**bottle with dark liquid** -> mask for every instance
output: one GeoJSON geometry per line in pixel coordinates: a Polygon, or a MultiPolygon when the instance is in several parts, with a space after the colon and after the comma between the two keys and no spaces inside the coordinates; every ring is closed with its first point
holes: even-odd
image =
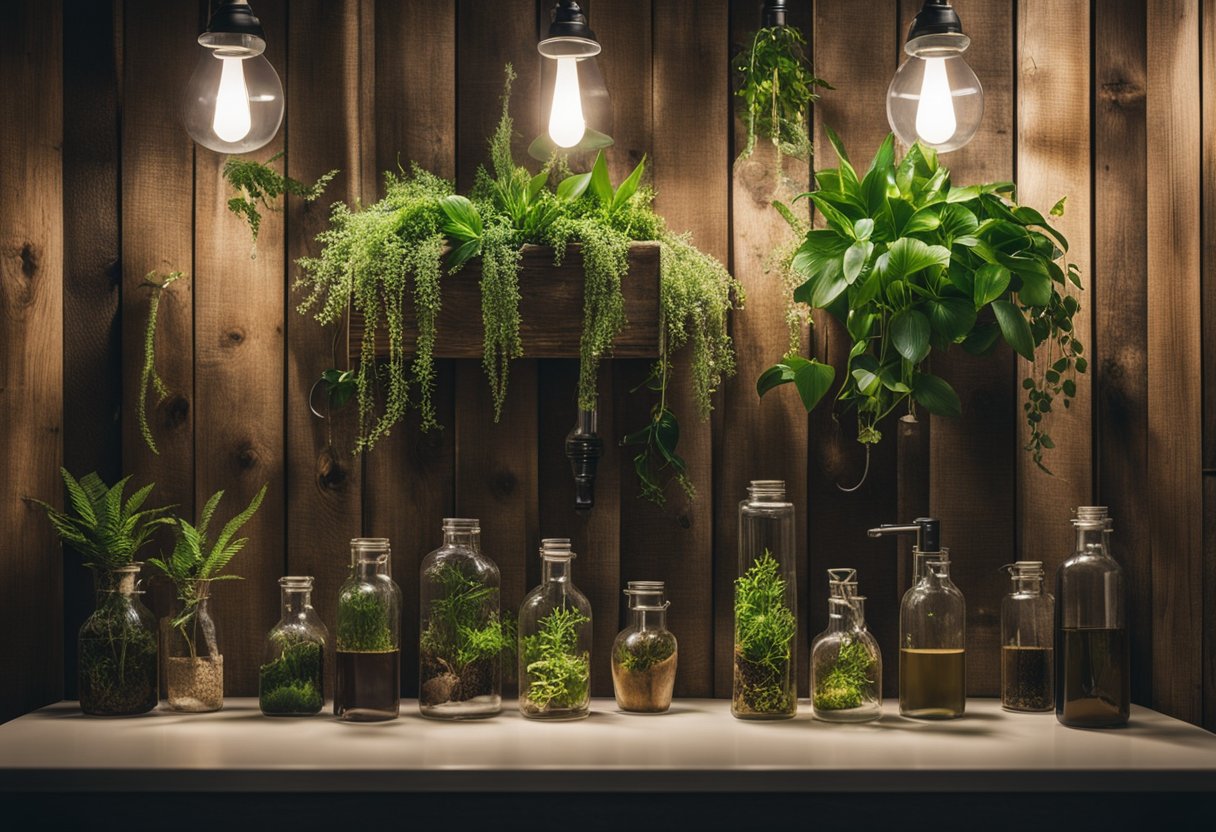
{"type": "Polygon", "coordinates": [[[1107,727],[1127,724],[1130,708],[1130,670],[1126,621],[1125,587],[1122,569],[1110,554],[1111,521],[1106,507],[1078,507],[1074,525],[1077,535],[1076,551],[1057,571],[1055,660],[1056,714],[1062,724],[1075,727],[1107,727]]]}
{"type": "Polygon", "coordinates": [[[1001,568],[1011,575],[1012,591],[1002,600],[1001,646],[1001,695],[1003,708],[1010,711],[1049,712],[1054,706],[1053,613],[1053,597],[1043,592],[1043,564],[1039,561],[1019,561],[1001,568]]]}
{"type": "Polygon", "coordinates": [[[398,718],[400,698],[400,632],[401,592],[389,575],[390,552],[387,538],[357,538],[352,541],[352,573],[340,589],[337,616],[334,714],[346,721],[380,721],[398,718]]]}

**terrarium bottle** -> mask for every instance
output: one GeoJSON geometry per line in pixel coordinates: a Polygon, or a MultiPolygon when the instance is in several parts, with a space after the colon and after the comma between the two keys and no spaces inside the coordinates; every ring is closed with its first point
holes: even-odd
{"type": "Polygon", "coordinates": [[[524,598],[518,618],[519,706],[524,716],[536,719],[567,720],[584,718],[590,714],[590,664],[592,641],[592,615],[589,601],[571,582],[571,562],[575,557],[568,538],[542,539],[540,554],[542,561],[542,582],[524,598]]]}
{"type": "Polygon", "coordinates": [[[796,675],[793,669],[797,638],[795,557],[796,553],[794,506],[786,498],[784,481],[758,480],[750,483],[747,497],[739,505],[739,532],[738,577],[735,584],[734,611],[734,643],[732,715],[745,719],[781,719],[794,717],[797,709],[796,675]]]}
{"type": "Polygon", "coordinates": [[[399,715],[400,693],[400,626],[401,592],[390,576],[390,542],[383,538],[357,538],[351,541],[352,553],[351,575],[340,588],[337,615],[334,713],[342,719],[352,721],[378,721],[394,719],[399,715]]]}
{"type": "Polygon", "coordinates": [[[855,569],[829,569],[828,628],[813,640],[810,657],[811,673],[812,715],[817,719],[833,722],[862,722],[878,719],[881,715],[882,660],[879,646],[866,627],[864,611],[865,597],[858,595],[855,569]]]}
{"type": "Polygon", "coordinates": [[[304,716],[318,714],[324,705],[324,670],[326,646],[329,638],[327,629],[311,604],[311,595],[314,579],[307,576],[288,576],[279,579],[281,591],[281,618],[268,634],[264,654],[265,658],[259,672],[259,705],[263,714],[270,716],[304,716]]]}
{"type": "Polygon", "coordinates": [[[665,587],[662,581],[629,581],[624,592],[628,600],[630,624],[616,636],[613,647],[611,665],[615,698],[618,706],[622,711],[642,713],[661,713],[668,710],[672,699],[678,659],[677,639],[666,627],[666,612],[670,604],[665,599],[665,587]]]}
{"type": "Polygon", "coordinates": [[[1044,565],[1038,561],[1019,561],[1001,568],[1009,572],[1012,582],[1012,592],[1003,598],[1001,610],[1001,678],[1002,704],[1005,710],[1039,712],[1051,711],[1054,703],[1053,612],[1053,597],[1043,592],[1044,565]]]}
{"type": "Polygon", "coordinates": [[[133,563],[113,570],[95,572],[96,608],[78,632],[78,690],[81,710],[86,714],[100,716],[121,716],[142,714],[155,708],[159,700],[158,677],[158,634],[155,618],[139,599],[138,579],[142,563],[133,563]]]}
{"type": "Polygon", "coordinates": [[[1125,587],[1122,569],[1110,553],[1111,522],[1106,507],[1078,507],[1074,524],[1077,537],[1075,553],[1058,569],[1056,578],[1055,705],[1058,720],[1065,725],[1079,727],[1104,727],[1126,724],[1130,708],[1130,672],[1126,623],[1125,587]]]}
{"type": "Polygon", "coordinates": [[[444,538],[441,546],[424,557],[420,569],[420,600],[419,709],[424,716],[447,719],[480,718],[494,715],[501,711],[501,658],[504,634],[500,617],[500,574],[496,565],[480,551],[480,525],[477,519],[445,518],[442,527],[444,538]]]}
{"type": "Polygon", "coordinates": [[[211,580],[199,580],[192,589],[193,601],[187,604],[179,600],[174,613],[175,626],[171,627],[168,641],[167,676],[167,702],[171,709],[188,712],[207,712],[219,710],[223,707],[224,675],[224,660],[218,644],[217,630],[211,607],[211,580]]]}

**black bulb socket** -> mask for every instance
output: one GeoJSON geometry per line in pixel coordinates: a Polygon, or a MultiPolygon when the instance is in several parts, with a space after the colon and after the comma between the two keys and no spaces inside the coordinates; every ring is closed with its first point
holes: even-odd
{"type": "Polygon", "coordinates": [[[765,3],[763,11],[763,28],[772,28],[786,25],[786,17],[787,9],[785,0],[771,0],[765,3]]]}
{"type": "Polygon", "coordinates": [[[565,441],[565,453],[570,463],[576,486],[575,509],[579,511],[588,511],[594,507],[594,486],[599,460],[603,453],[603,440],[595,433],[570,432],[565,441]]]}
{"type": "Polygon", "coordinates": [[[927,35],[944,34],[962,34],[962,28],[960,19],[954,8],[944,0],[928,0],[913,20],[908,33],[907,40],[911,41],[916,38],[927,35]]]}

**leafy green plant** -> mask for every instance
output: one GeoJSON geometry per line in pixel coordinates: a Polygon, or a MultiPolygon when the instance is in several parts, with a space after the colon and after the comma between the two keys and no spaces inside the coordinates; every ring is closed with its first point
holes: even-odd
{"type": "Polygon", "coordinates": [[[822,710],[841,710],[859,707],[863,704],[866,689],[875,683],[872,677],[876,661],[865,643],[846,637],[842,641],[834,664],[818,679],[813,695],[815,708],[822,710]]]}
{"type": "Polygon", "coordinates": [[[323,654],[322,645],[314,640],[304,639],[290,632],[279,632],[274,634],[281,651],[277,658],[261,666],[259,672],[259,702],[262,712],[269,714],[293,714],[318,712],[323,705],[323,654]]]}
{"type": "Polygon", "coordinates": [[[538,621],[538,632],[521,638],[526,678],[521,679],[521,696],[526,707],[540,711],[580,707],[589,696],[590,658],[587,652],[578,650],[578,628],[591,620],[576,609],[561,606],[538,621]]]}
{"type": "Polygon", "coordinates": [[[229,199],[227,204],[229,211],[244,220],[250,228],[255,248],[251,253],[251,257],[255,256],[263,209],[273,211],[279,210],[273,201],[286,194],[296,195],[307,201],[314,201],[320,197],[331,180],[338,174],[339,170],[330,170],[310,186],[279,173],[269,166],[283,157],[284,152],[280,151],[269,158],[265,163],[232,157],[227,160],[221,175],[238,195],[229,199]]]}
{"type": "Polygon", "coordinates": [[[780,153],[805,160],[811,156],[813,149],[809,134],[809,107],[819,96],[817,89],[833,89],[828,83],[817,77],[805,53],[806,40],[799,28],[789,25],[762,28],[753,35],[749,47],[738,54],[732,64],[737,77],[735,93],[740,117],[747,126],[747,142],[739,157],[741,161],[753,153],[758,134],[769,139],[780,153]]]}
{"type": "Polygon", "coordinates": [[[428,622],[421,635],[421,647],[448,665],[450,671],[460,677],[468,665],[489,659],[497,659],[509,645],[508,633],[493,608],[497,603],[498,589],[466,575],[457,565],[443,562],[424,577],[440,586],[437,596],[430,603],[428,622]]]}
{"type": "Polygon", "coordinates": [[[200,604],[208,596],[210,584],[217,581],[240,580],[240,576],[222,573],[248,542],[248,538],[236,538],[236,532],[255,515],[268,489],[264,484],[246,508],[228,521],[212,541],[208,534],[211,521],[224,494],[223,490],[215,492],[205,504],[196,526],[181,518],[176,518],[176,535],[174,548],[167,559],[151,558],[147,562],[165,575],[174,585],[181,608],[170,623],[182,636],[189,649],[191,658],[197,658],[197,612],[200,604]]]}
{"type": "Polygon", "coordinates": [[[343,652],[387,652],[396,649],[390,621],[390,610],[384,598],[358,584],[343,588],[338,604],[336,649],[343,652]]]}
{"type": "Polygon", "coordinates": [[[792,691],[789,684],[792,646],[797,627],[795,615],[785,603],[786,583],[781,574],[779,563],[767,548],[735,582],[735,700],[753,713],[784,713],[793,707],[792,691]]]}
{"type": "MultiPolygon", "coordinates": [[[[1076,392],[1075,374],[1086,372],[1086,360],[1072,322],[1080,307],[1069,287],[1082,288],[1077,266],[1064,261],[1068,241],[1036,209],[1016,204],[1012,182],[955,187],[933,150],[915,144],[902,159],[895,159],[893,136],[887,136],[864,175],[858,177],[837,137],[829,132],[840,166],[816,173],[818,189],[807,195],[827,225],[807,232],[791,266],[806,280],[794,291],[795,299],[828,312],[843,324],[853,345],[833,404],[857,410],[860,443],[871,445],[881,440],[880,421],[903,404],[911,411],[918,404],[934,415],[959,416],[960,398],[946,381],[928,371],[932,356],[956,345],[975,355],[990,353],[1002,337],[1020,356],[1035,364],[1035,373],[1022,382],[1028,396],[1024,408],[1031,435],[1026,448],[1044,471],[1043,453],[1054,446],[1043,422],[1055,402],[1067,408],[1076,392]]],[[[777,386],[792,382],[809,412],[835,384],[834,367],[792,353],[762,374],[756,384],[760,396],[777,386]]],[[[1059,217],[1065,203],[1061,199],[1050,213],[1059,217]]]]}
{"type": "Polygon", "coordinates": [[[158,273],[154,271],[145,276],[144,283],[151,287],[148,317],[145,330],[144,353],[144,360],[141,371],[137,408],[141,435],[149,448],[154,454],[160,454],[148,421],[147,410],[147,393],[150,386],[158,395],[158,404],[169,396],[169,391],[157,372],[155,366],[155,344],[159,306],[162,294],[170,285],[185,275],[179,271],[174,271],[157,280],[158,273]]]}
{"type": "Polygon", "coordinates": [[[618,667],[630,672],[644,672],[671,657],[675,651],[675,643],[669,638],[641,638],[627,644],[623,643],[618,645],[616,655],[618,667]]]}

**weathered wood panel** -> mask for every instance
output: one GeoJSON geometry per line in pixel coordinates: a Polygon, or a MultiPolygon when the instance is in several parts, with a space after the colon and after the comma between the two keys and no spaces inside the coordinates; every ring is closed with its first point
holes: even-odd
{"type": "Polygon", "coordinates": [[[0,658],[0,675],[6,680],[0,694],[0,721],[60,698],[62,691],[62,563],[55,537],[40,508],[22,499],[30,495],[62,506],[64,489],[57,473],[63,457],[63,172],[62,3],[20,4],[8,11],[4,49],[0,51],[0,106],[6,114],[0,132],[0,252],[0,419],[0,453],[7,462],[11,484],[0,498],[0,528],[6,530],[0,556],[0,578],[5,588],[0,622],[11,637],[0,658]]]}
{"type": "MultiPolygon", "coordinates": [[[[1202,100],[1202,135],[1203,227],[1201,231],[1202,246],[1203,289],[1202,316],[1204,355],[1203,363],[1204,473],[1205,502],[1204,521],[1204,585],[1203,657],[1204,727],[1216,732],[1216,185],[1216,96],[1207,93],[1202,100]]],[[[1202,89],[1211,91],[1216,85],[1216,0],[1204,0],[1202,7],[1201,53],[1202,89]]]]}

